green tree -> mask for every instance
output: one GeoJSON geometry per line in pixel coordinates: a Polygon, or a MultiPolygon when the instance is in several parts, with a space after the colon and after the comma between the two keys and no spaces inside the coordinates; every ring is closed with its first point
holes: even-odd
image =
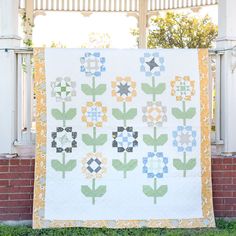
{"type": "MultiPolygon", "coordinates": [[[[211,19],[208,15],[202,18],[193,16],[189,14],[183,14],[171,12],[167,12],[164,17],[160,16],[151,19],[150,27],[148,36],[147,40],[148,48],[155,48],[159,47],[164,48],[211,48],[215,39],[216,39],[218,32],[217,26],[213,23],[211,19]]],[[[133,30],[132,34],[137,36],[138,32],[133,30]]]]}

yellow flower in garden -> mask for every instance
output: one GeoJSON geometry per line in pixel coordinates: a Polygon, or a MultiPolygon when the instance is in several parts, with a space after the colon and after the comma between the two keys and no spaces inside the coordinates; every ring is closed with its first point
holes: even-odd
{"type": "Polygon", "coordinates": [[[107,108],[103,106],[101,102],[97,101],[98,102],[87,102],[85,107],[84,105],[81,110],[82,110],[82,121],[87,123],[87,127],[94,127],[94,126],[98,127],[102,127],[103,122],[105,122],[107,121],[107,117],[106,112],[107,114],[107,108]]]}
{"type": "Polygon", "coordinates": [[[132,81],[131,78],[132,77],[116,77],[116,80],[111,82],[112,90],[112,96],[116,98],[118,102],[129,102],[133,100],[131,99],[137,95],[136,88],[136,82],[132,81]]]}
{"type": "Polygon", "coordinates": [[[81,164],[82,162],[82,172],[88,180],[94,178],[92,179],[102,178],[102,177],[106,171],[106,166],[107,160],[102,155],[102,153],[89,153],[82,159],[81,164]]]}
{"type": "Polygon", "coordinates": [[[171,81],[171,95],[176,97],[176,100],[179,101],[185,100],[186,101],[190,101],[192,96],[196,95],[195,94],[195,82],[191,80],[189,76],[179,77],[181,76],[177,76],[176,75],[175,80],[171,81]]]}

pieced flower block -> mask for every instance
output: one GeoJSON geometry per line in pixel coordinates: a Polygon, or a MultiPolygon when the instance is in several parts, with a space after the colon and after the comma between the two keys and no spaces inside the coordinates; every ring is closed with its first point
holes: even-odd
{"type": "Polygon", "coordinates": [[[171,81],[171,95],[174,96],[175,96],[177,101],[181,101],[185,100],[186,101],[190,101],[193,95],[194,97],[195,93],[195,82],[191,80],[189,76],[179,77],[181,76],[177,76],[176,75],[175,80],[171,81]]]}
{"type": "Polygon", "coordinates": [[[92,76],[96,77],[100,77],[103,71],[104,73],[105,71],[105,58],[101,56],[99,52],[96,52],[92,53],[88,52],[83,55],[85,56],[80,58],[81,65],[80,67],[80,71],[85,73],[85,75],[90,77],[92,76]]]}
{"type": "Polygon", "coordinates": [[[115,97],[118,102],[131,102],[133,97],[134,97],[137,95],[136,88],[136,82],[132,81],[131,78],[132,77],[116,77],[116,81],[112,81],[111,87],[112,85],[112,96],[115,97]]]}
{"type": "Polygon", "coordinates": [[[158,126],[162,126],[164,122],[168,121],[167,120],[167,116],[166,114],[167,112],[167,108],[161,104],[163,103],[159,101],[155,102],[147,102],[147,104],[146,106],[142,108],[143,114],[143,122],[146,122],[149,127],[158,126]]]}
{"type": "Polygon", "coordinates": [[[56,81],[51,83],[52,91],[51,93],[52,97],[55,97],[57,102],[64,102],[71,101],[71,98],[74,96],[76,96],[76,92],[75,89],[76,83],[72,81],[71,80],[69,77],[63,77],[65,78],[59,77],[55,79],[57,80],[56,81]]]}
{"type": "Polygon", "coordinates": [[[102,127],[103,123],[107,121],[107,108],[103,106],[101,102],[88,102],[87,101],[86,106],[82,107],[82,121],[86,123],[87,125],[87,127],[102,127]]]}

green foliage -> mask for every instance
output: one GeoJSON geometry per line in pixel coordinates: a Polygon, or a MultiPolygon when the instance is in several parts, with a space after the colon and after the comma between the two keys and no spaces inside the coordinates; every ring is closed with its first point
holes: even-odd
{"type": "MultiPolygon", "coordinates": [[[[202,18],[200,17],[193,16],[189,14],[184,14],[171,12],[167,12],[165,16],[158,16],[151,19],[150,27],[147,42],[149,48],[204,48],[211,48],[215,39],[216,39],[218,33],[218,29],[216,25],[212,21],[208,15],[202,18]]],[[[134,30],[131,32],[136,38],[139,34],[138,30],[134,30]]]]}
{"type": "Polygon", "coordinates": [[[5,236],[68,236],[66,235],[75,236],[126,236],[130,235],[135,236],[160,236],[158,235],[167,236],[223,236],[236,235],[236,221],[216,220],[217,228],[213,229],[162,229],[158,228],[150,229],[152,228],[130,229],[117,229],[95,228],[71,228],[49,229],[34,230],[30,227],[26,226],[12,226],[0,225],[0,235],[5,236]]]}

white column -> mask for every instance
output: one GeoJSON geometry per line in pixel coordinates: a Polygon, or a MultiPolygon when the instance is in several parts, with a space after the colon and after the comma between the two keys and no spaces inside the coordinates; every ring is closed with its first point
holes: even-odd
{"type": "Polygon", "coordinates": [[[13,144],[15,137],[15,109],[16,91],[15,87],[16,81],[16,61],[15,54],[13,50],[5,51],[1,49],[10,48],[18,48],[20,45],[20,39],[18,35],[18,1],[14,0],[0,0],[0,60],[0,153],[13,153],[13,144]]]}
{"type": "MultiPolygon", "coordinates": [[[[230,154],[236,152],[236,71],[232,69],[236,59],[233,52],[229,50],[224,53],[221,64],[222,65],[221,82],[221,131],[222,137],[224,144],[223,152],[226,154],[230,154]]],[[[232,48],[236,43],[236,24],[235,26],[236,18],[236,0],[219,0],[218,8],[219,22],[219,33],[217,41],[217,48],[222,49],[232,48]]],[[[217,67],[221,66],[218,63],[217,67]]]]}

